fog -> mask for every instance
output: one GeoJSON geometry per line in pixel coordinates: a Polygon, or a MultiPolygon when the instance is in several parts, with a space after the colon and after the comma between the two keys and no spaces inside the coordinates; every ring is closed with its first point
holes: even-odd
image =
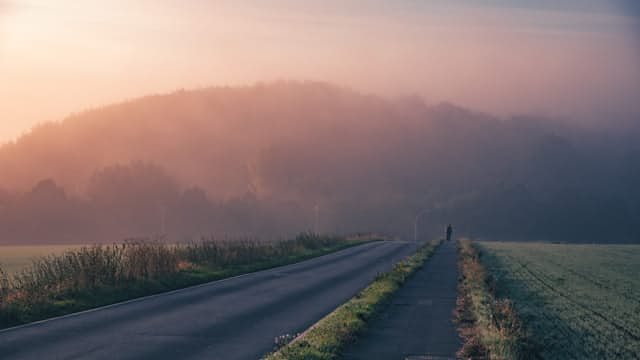
{"type": "Polygon", "coordinates": [[[61,119],[70,113],[147,94],[219,85],[243,85],[282,79],[326,81],[390,97],[416,94],[432,104],[445,101],[504,117],[520,114],[567,118],[580,123],[606,122],[611,116],[628,116],[640,113],[637,95],[640,91],[640,13],[634,1],[611,0],[553,1],[457,1],[333,1],[316,2],[284,0],[253,2],[219,1],[213,3],[201,1],[70,1],[0,0],[0,143],[17,138],[38,123],[61,119]]]}
{"type": "Polygon", "coordinates": [[[362,93],[323,82],[279,82],[240,87],[216,87],[150,96],[78,113],[60,122],[41,125],[17,141],[0,147],[0,237],[1,243],[59,243],[114,242],[130,237],[164,234],[176,242],[205,236],[278,238],[315,228],[315,206],[319,208],[318,231],[328,233],[379,232],[412,239],[415,216],[422,211],[419,226],[421,239],[439,235],[447,223],[452,223],[458,235],[495,239],[583,242],[637,242],[640,238],[637,220],[640,216],[639,124],[636,118],[612,120],[599,126],[584,126],[568,121],[535,116],[497,117],[447,103],[428,103],[418,97],[392,98],[362,93]]]}
{"type": "Polygon", "coordinates": [[[634,1],[615,0],[545,1],[323,1],[273,0],[256,2],[220,1],[79,1],[0,0],[0,243],[90,243],[161,234],[174,241],[193,240],[203,236],[277,238],[317,228],[325,233],[378,232],[411,239],[417,214],[422,239],[440,235],[445,225],[452,222],[458,235],[495,239],[585,242],[639,242],[639,179],[640,9],[634,1]]]}

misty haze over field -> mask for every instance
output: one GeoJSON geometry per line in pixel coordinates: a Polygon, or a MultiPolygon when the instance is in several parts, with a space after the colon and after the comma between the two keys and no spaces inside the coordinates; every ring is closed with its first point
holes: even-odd
{"type": "Polygon", "coordinates": [[[119,242],[126,238],[165,235],[169,241],[196,240],[203,236],[277,238],[308,230],[328,233],[379,232],[412,240],[416,215],[421,213],[419,231],[422,239],[440,236],[446,224],[453,223],[456,235],[495,239],[583,242],[640,242],[640,233],[640,5],[632,0],[396,1],[358,0],[188,1],[168,0],[146,1],[0,0],[0,244],[119,242]]]}
{"type": "Polygon", "coordinates": [[[315,205],[319,205],[319,231],[337,233],[372,231],[412,238],[414,217],[420,211],[427,211],[420,221],[421,236],[437,236],[446,223],[453,222],[459,235],[497,239],[617,242],[639,241],[640,195],[636,185],[640,183],[640,127],[635,119],[587,127],[557,120],[525,116],[502,119],[446,103],[426,104],[417,97],[390,99],[361,93],[319,82],[279,82],[242,87],[219,87],[150,96],[73,115],[62,122],[41,125],[15,142],[0,146],[0,238],[3,243],[42,243],[113,242],[129,237],[166,233],[170,240],[197,239],[202,236],[281,237],[314,228],[315,205]]]}

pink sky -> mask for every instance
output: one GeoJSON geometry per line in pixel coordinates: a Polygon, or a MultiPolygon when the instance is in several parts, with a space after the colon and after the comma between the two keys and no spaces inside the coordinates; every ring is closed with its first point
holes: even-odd
{"type": "Polygon", "coordinates": [[[212,5],[208,1],[146,0],[133,1],[59,0],[55,2],[30,0],[0,0],[0,143],[14,138],[39,122],[60,119],[72,112],[151,93],[206,86],[246,84],[277,79],[320,80],[390,96],[418,94],[428,102],[448,101],[501,115],[527,113],[595,120],[614,112],[640,113],[637,96],[640,92],[640,17],[629,8],[612,1],[585,0],[574,6],[546,6],[505,5],[497,0],[481,5],[466,0],[450,6],[448,1],[417,2],[351,1],[330,0],[323,2],[283,0],[255,1],[219,1],[212,5]]]}

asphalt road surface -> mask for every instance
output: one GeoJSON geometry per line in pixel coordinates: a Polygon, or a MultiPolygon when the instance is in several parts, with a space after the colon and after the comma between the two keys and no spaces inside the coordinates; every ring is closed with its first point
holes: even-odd
{"type": "Polygon", "coordinates": [[[455,353],[462,346],[452,320],[452,315],[456,305],[458,272],[457,267],[457,252],[454,240],[441,245],[423,267],[410,278],[394,297],[390,305],[380,317],[369,325],[369,331],[346,351],[345,360],[400,359],[455,359],[455,353]]]}
{"type": "Polygon", "coordinates": [[[389,270],[392,264],[417,250],[414,243],[386,241],[366,244],[300,263],[206,284],[165,294],[145,298],[56,319],[0,331],[0,358],[5,359],[257,359],[272,349],[275,336],[303,331],[367,285],[377,273],[389,270]]]}

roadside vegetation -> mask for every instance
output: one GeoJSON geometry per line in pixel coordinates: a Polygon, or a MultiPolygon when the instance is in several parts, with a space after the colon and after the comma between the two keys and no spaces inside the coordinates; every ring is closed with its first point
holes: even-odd
{"type": "Polygon", "coordinates": [[[455,319],[459,327],[459,332],[464,344],[457,354],[458,358],[471,359],[522,359],[535,358],[529,348],[526,334],[510,300],[505,298],[498,298],[495,293],[496,287],[495,278],[485,268],[481,261],[481,255],[476,246],[468,240],[462,240],[459,244],[459,266],[461,277],[458,287],[458,296],[455,319]]]}
{"type": "Polygon", "coordinates": [[[378,275],[372,283],[347,302],[339,307],[299,336],[295,338],[273,353],[266,356],[265,360],[321,360],[338,358],[345,346],[354,341],[366,328],[369,321],[379,314],[389,302],[393,295],[407,280],[414,273],[421,268],[441,241],[434,241],[420,248],[417,253],[396,264],[390,272],[378,275]]]}
{"type": "Polygon", "coordinates": [[[495,278],[498,294],[512,299],[514,308],[530,334],[529,341],[537,357],[547,359],[640,359],[640,267],[640,245],[603,245],[483,242],[478,245],[482,261],[488,272],[495,278]]]}
{"type": "Polygon", "coordinates": [[[54,255],[59,255],[69,250],[81,247],[81,245],[70,245],[0,245],[0,263],[4,271],[10,275],[17,273],[32,263],[33,259],[45,256],[54,255]]]}
{"type": "Polygon", "coordinates": [[[304,260],[374,240],[371,236],[352,239],[335,236],[322,236],[304,233],[291,240],[275,242],[243,241],[206,241],[184,244],[168,244],[160,239],[131,241],[116,245],[98,245],[68,250],[61,254],[38,258],[16,274],[9,274],[0,267],[0,328],[8,327],[105,305],[138,297],[154,294],[304,260]]]}

